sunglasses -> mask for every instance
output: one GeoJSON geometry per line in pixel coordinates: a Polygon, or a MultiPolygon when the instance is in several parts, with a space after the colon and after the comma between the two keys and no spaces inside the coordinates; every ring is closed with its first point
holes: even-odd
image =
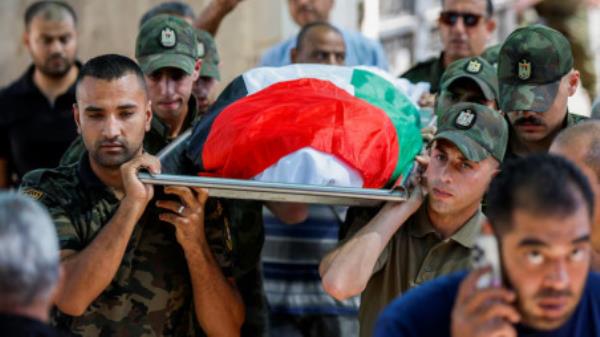
{"type": "Polygon", "coordinates": [[[453,26],[457,23],[459,18],[462,17],[463,22],[466,27],[473,27],[477,25],[482,17],[482,15],[477,14],[457,12],[451,11],[445,11],[440,14],[440,21],[446,25],[453,26]]]}

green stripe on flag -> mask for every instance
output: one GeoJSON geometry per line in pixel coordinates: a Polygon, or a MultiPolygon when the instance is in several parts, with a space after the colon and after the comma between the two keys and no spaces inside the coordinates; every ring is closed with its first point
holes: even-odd
{"type": "Polygon", "coordinates": [[[355,96],[385,111],[395,128],[397,133],[399,144],[399,151],[397,163],[393,174],[388,183],[392,183],[396,181],[401,174],[405,179],[410,172],[415,156],[419,154],[423,145],[420,129],[420,115],[418,110],[407,97],[400,92],[388,81],[368,71],[365,70],[355,69],[350,83],[355,87],[355,96]]]}

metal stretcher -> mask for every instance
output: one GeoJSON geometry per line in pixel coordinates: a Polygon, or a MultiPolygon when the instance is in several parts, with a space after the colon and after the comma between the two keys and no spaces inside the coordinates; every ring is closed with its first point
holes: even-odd
{"type": "MultiPolygon", "coordinates": [[[[390,189],[376,189],[307,185],[262,182],[249,180],[202,177],[176,174],[161,174],[155,175],[145,172],[140,172],[138,176],[142,182],[155,185],[161,185],[199,187],[207,189],[212,197],[253,200],[323,204],[357,206],[376,206],[386,201],[399,202],[405,201],[408,197],[406,190],[401,186],[390,189]]],[[[161,161],[163,172],[175,172],[184,151],[187,139],[192,134],[189,130],[156,155],[161,161]]]]}

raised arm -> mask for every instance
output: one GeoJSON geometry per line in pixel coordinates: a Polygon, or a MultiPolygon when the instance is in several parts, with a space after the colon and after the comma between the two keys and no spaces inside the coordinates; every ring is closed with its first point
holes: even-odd
{"type": "Polygon", "coordinates": [[[195,27],[206,31],[215,37],[222,21],[242,0],[211,0],[208,5],[204,8],[194,23],[195,27]]]}

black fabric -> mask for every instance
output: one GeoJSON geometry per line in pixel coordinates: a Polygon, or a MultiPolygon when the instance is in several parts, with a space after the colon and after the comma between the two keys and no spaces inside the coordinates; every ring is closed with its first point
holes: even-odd
{"type": "Polygon", "coordinates": [[[22,316],[4,314],[0,314],[0,336],[21,337],[62,337],[67,336],[59,332],[50,326],[40,321],[22,316]]]}
{"type": "Polygon", "coordinates": [[[9,176],[15,176],[11,183],[16,186],[25,173],[37,168],[52,168],[57,166],[63,153],[77,136],[76,125],[74,121],[72,109],[75,102],[75,83],[52,104],[33,82],[34,66],[32,65],[19,79],[0,92],[0,158],[9,161],[9,176]]]}

